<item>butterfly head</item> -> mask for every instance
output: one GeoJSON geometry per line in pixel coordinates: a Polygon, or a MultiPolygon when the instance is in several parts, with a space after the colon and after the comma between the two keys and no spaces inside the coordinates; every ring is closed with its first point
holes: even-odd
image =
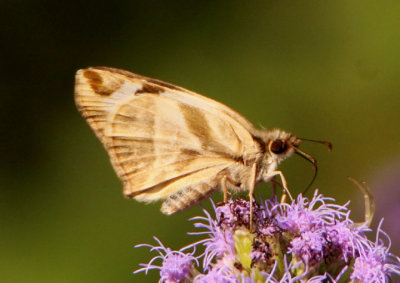
{"type": "Polygon", "coordinates": [[[274,130],[267,133],[265,137],[265,142],[266,150],[269,154],[269,157],[279,164],[283,160],[293,155],[298,149],[299,143],[300,145],[301,140],[295,136],[289,133],[279,130],[274,130]]]}
{"type": "Polygon", "coordinates": [[[266,149],[269,154],[269,158],[270,162],[276,166],[283,160],[291,156],[295,153],[310,162],[315,170],[314,176],[310,184],[304,192],[309,188],[315,179],[317,174],[317,162],[315,158],[301,150],[299,146],[302,141],[309,141],[324,144],[330,151],[332,148],[331,142],[314,140],[299,138],[289,133],[279,130],[274,130],[270,132],[265,132],[266,149]]]}
{"type": "Polygon", "coordinates": [[[271,157],[279,163],[281,161],[291,156],[295,153],[300,156],[304,158],[313,164],[314,168],[316,167],[316,160],[315,158],[299,149],[299,146],[302,141],[309,141],[323,144],[331,150],[332,146],[331,142],[314,140],[299,138],[296,136],[281,130],[276,129],[270,132],[267,132],[265,136],[266,146],[266,150],[270,153],[271,157]]]}

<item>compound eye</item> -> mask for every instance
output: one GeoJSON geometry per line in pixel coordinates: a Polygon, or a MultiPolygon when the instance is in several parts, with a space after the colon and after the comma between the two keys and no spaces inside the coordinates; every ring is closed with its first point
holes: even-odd
{"type": "Polygon", "coordinates": [[[285,141],[278,139],[271,143],[270,149],[273,153],[278,154],[282,153],[286,150],[287,146],[285,141]]]}

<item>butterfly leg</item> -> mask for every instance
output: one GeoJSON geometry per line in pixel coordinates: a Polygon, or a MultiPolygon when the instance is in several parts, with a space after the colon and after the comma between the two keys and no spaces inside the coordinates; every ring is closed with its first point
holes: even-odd
{"type": "Polygon", "coordinates": [[[255,186],[256,168],[256,163],[254,163],[251,169],[251,172],[248,186],[249,190],[250,211],[250,221],[249,219],[250,225],[250,232],[254,231],[253,230],[253,210],[254,192],[255,186]]]}
{"type": "Polygon", "coordinates": [[[227,203],[228,201],[229,193],[228,189],[228,185],[229,183],[231,187],[236,188],[238,187],[234,185],[236,184],[226,175],[221,178],[219,183],[220,183],[221,190],[223,191],[223,204],[227,203]]]}
{"type": "Polygon", "coordinates": [[[268,173],[263,176],[264,180],[268,180],[274,177],[279,175],[282,181],[283,194],[281,200],[281,202],[285,202],[286,200],[286,196],[287,194],[292,202],[293,198],[288,188],[287,182],[282,172],[277,170],[278,171],[273,171],[268,173]]]}

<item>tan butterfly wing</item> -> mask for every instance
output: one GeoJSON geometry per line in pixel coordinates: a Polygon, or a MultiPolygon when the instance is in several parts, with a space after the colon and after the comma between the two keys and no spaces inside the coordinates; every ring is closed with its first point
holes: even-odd
{"type": "Polygon", "coordinates": [[[226,106],[211,99],[170,84],[130,73],[122,70],[101,67],[78,70],[76,77],[75,100],[79,110],[107,149],[113,166],[124,184],[124,194],[141,201],[168,200],[163,207],[163,212],[169,214],[187,207],[206,197],[218,186],[224,171],[235,166],[242,166],[243,153],[258,151],[250,132],[254,128],[246,119],[226,106]],[[179,194],[181,204],[172,204],[179,194]]]}

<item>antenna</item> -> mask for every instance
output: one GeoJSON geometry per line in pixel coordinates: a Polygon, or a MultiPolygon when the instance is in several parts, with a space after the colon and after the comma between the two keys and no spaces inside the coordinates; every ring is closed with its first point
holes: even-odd
{"type": "Polygon", "coordinates": [[[328,141],[324,141],[316,140],[309,139],[299,138],[300,139],[303,141],[307,141],[312,142],[319,143],[324,145],[327,146],[329,151],[332,151],[332,143],[328,141]]]}

